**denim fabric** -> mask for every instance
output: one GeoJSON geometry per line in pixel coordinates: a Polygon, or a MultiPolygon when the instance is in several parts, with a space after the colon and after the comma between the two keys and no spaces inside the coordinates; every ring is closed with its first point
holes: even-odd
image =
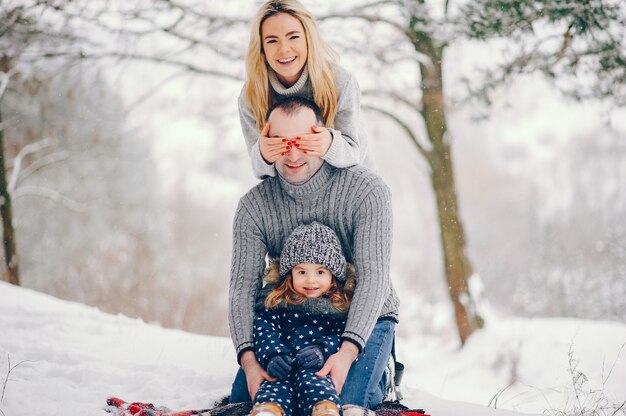
{"type": "MultiPolygon", "coordinates": [[[[372,408],[382,402],[386,384],[385,375],[385,368],[390,356],[394,337],[395,323],[389,320],[382,320],[377,322],[371,335],[364,349],[352,366],[350,370],[340,396],[341,400],[344,404],[352,404],[368,408],[372,408]]],[[[232,385],[230,403],[237,403],[251,401],[248,391],[245,374],[240,367],[232,385]]]]}
{"type": "Polygon", "coordinates": [[[235,403],[250,402],[251,400],[248,390],[247,384],[247,380],[244,372],[242,368],[240,367],[237,373],[234,381],[231,388],[230,403],[235,403]]]}
{"type": "Polygon", "coordinates": [[[363,351],[351,367],[341,393],[340,398],[343,403],[357,405],[365,408],[372,409],[382,402],[384,395],[386,383],[385,376],[385,369],[390,356],[394,338],[395,322],[388,320],[382,320],[377,322],[371,335],[367,342],[363,351]]]}

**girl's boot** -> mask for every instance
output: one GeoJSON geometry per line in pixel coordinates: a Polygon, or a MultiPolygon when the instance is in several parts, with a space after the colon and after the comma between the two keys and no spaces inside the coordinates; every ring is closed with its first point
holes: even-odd
{"type": "Polygon", "coordinates": [[[262,403],[257,403],[252,409],[249,416],[284,416],[285,414],[284,410],[278,404],[271,402],[266,402],[262,403]]]}
{"type": "Polygon", "coordinates": [[[311,416],[340,416],[338,405],[333,402],[325,400],[319,402],[315,404],[312,411],[311,416]]]}

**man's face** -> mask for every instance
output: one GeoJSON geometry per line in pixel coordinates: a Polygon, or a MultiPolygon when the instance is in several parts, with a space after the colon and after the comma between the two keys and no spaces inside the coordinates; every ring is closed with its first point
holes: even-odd
{"type": "MultiPolygon", "coordinates": [[[[306,182],[319,170],[323,163],[322,157],[317,156],[310,156],[304,153],[295,146],[292,145],[290,150],[282,157],[275,162],[275,166],[279,174],[288,182],[294,184],[301,184],[306,182]]],[[[315,115],[313,111],[307,108],[301,108],[295,114],[287,115],[280,109],[275,109],[270,115],[268,121],[270,125],[269,137],[280,137],[292,140],[299,136],[312,133],[312,126],[317,124],[315,115]]]]}

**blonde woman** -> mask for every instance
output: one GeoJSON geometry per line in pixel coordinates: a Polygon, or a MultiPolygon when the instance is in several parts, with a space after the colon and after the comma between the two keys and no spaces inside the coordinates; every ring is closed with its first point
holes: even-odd
{"type": "Polygon", "coordinates": [[[273,0],[263,4],[254,19],[246,59],[246,80],[238,101],[241,126],[251,160],[254,173],[259,179],[277,175],[273,162],[284,156],[292,146],[298,147],[306,154],[322,157],[329,164],[339,168],[362,164],[373,168],[373,163],[367,155],[366,135],[359,129],[360,90],[356,79],[336,63],[337,55],[320,35],[315,18],[296,0],[273,0]],[[267,111],[274,102],[291,96],[300,96],[312,100],[320,107],[326,121],[325,126],[311,126],[311,132],[294,138],[268,137],[269,126],[265,121],[267,111]]]}

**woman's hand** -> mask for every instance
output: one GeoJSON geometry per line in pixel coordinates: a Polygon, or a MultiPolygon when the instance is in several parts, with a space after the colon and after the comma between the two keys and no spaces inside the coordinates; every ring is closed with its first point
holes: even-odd
{"type": "Polygon", "coordinates": [[[261,155],[267,164],[272,164],[286,153],[288,150],[287,146],[289,146],[292,142],[284,138],[268,137],[270,125],[266,123],[261,133],[261,136],[259,140],[259,146],[261,155]]]}
{"type": "Polygon", "coordinates": [[[248,391],[253,401],[261,384],[266,380],[272,382],[278,381],[277,379],[270,377],[256,359],[255,353],[251,351],[247,351],[242,354],[240,362],[246,376],[248,391]]]}
{"type": "Polygon", "coordinates": [[[294,145],[300,149],[300,150],[309,155],[322,157],[327,153],[332,143],[332,134],[327,128],[315,125],[311,127],[312,133],[299,136],[296,140],[294,145]]]}

